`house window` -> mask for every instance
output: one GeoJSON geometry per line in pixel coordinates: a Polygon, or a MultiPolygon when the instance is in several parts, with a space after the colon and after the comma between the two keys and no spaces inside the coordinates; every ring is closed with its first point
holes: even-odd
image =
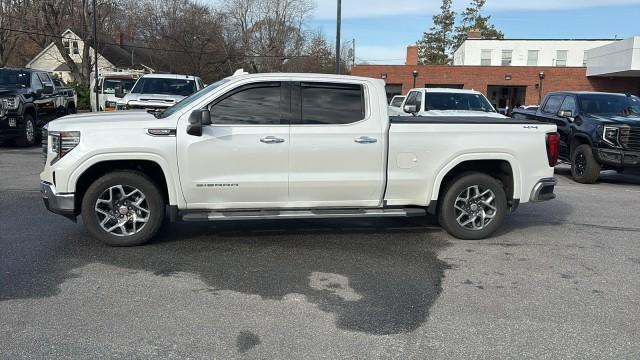
{"type": "Polygon", "coordinates": [[[529,50],[528,53],[527,62],[527,66],[538,66],[538,64],[539,50],[529,50]]]}
{"type": "Polygon", "coordinates": [[[491,64],[491,60],[492,50],[490,49],[484,49],[482,50],[481,51],[481,65],[484,66],[490,66],[491,64]]]}
{"type": "Polygon", "coordinates": [[[78,41],[73,41],[73,53],[75,54],[79,54],[79,48],[78,41]]]}
{"type": "Polygon", "coordinates": [[[63,45],[66,53],[69,54],[71,54],[70,43],[70,41],[66,40],[67,41],[63,41],[63,45]]]}
{"type": "Polygon", "coordinates": [[[567,65],[567,57],[568,51],[566,50],[557,50],[556,61],[556,66],[561,67],[566,67],[567,65]]]}
{"type": "Polygon", "coordinates": [[[501,65],[504,66],[511,66],[512,60],[512,50],[502,50],[502,60],[501,65]]]}
{"type": "Polygon", "coordinates": [[[584,51],[583,60],[583,66],[586,67],[587,65],[588,55],[588,51],[586,50],[584,51]]]}

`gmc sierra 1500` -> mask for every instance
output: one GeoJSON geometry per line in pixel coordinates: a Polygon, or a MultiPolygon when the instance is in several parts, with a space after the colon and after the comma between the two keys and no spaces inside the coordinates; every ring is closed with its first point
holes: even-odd
{"type": "Polygon", "coordinates": [[[74,219],[79,215],[92,235],[111,245],[127,246],[145,243],[158,231],[167,210],[171,220],[198,221],[258,219],[410,216],[436,214],[442,226],[451,234],[462,239],[480,239],[489,236],[499,227],[506,215],[522,202],[552,200],[554,187],[553,169],[558,155],[558,137],[555,126],[534,122],[475,117],[388,117],[384,81],[376,79],[334,75],[296,74],[236,74],[211,85],[162,112],[122,112],[68,116],[50,123],[46,148],[46,164],[41,176],[41,188],[45,204],[49,210],[74,219]]]}

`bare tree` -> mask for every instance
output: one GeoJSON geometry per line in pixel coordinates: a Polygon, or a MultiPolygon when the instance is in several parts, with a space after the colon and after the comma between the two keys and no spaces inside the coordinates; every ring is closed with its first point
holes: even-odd
{"type": "Polygon", "coordinates": [[[4,67],[15,53],[17,49],[18,42],[26,37],[21,31],[25,29],[26,21],[27,0],[0,0],[0,67],[4,67]]]}

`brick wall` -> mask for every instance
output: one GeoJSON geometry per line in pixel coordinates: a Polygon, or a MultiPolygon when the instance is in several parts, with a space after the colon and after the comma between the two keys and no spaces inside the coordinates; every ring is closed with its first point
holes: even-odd
{"type": "Polygon", "coordinates": [[[563,90],[572,91],[586,91],[629,92],[640,96],[640,78],[622,78],[596,77],[586,78],[586,68],[582,67],[506,67],[472,66],[380,65],[357,65],[352,70],[352,75],[379,78],[386,74],[386,84],[402,84],[404,94],[413,87],[413,70],[419,71],[416,80],[416,87],[422,87],[426,84],[464,84],[464,89],[474,89],[487,95],[487,89],[488,85],[507,86],[526,86],[526,104],[538,104],[539,91],[536,85],[540,82],[538,73],[545,72],[543,83],[543,97],[546,92],[563,90]],[[505,80],[507,75],[511,75],[511,80],[505,80]]]}

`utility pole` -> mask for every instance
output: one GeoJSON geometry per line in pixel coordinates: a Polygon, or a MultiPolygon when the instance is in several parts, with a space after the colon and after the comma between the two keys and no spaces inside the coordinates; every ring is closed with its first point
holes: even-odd
{"type": "Polygon", "coordinates": [[[95,82],[94,87],[96,103],[96,112],[100,111],[99,95],[98,86],[98,53],[97,46],[98,48],[97,31],[97,17],[96,4],[96,0],[92,0],[93,10],[93,36],[94,58],[94,80],[95,82]]]}
{"type": "Polygon", "coordinates": [[[352,69],[355,65],[356,47],[356,40],[357,39],[353,38],[352,43],[352,69]]]}
{"type": "Polygon", "coordinates": [[[336,74],[340,74],[340,59],[341,37],[341,0],[337,0],[337,20],[336,43],[336,74]]]}

